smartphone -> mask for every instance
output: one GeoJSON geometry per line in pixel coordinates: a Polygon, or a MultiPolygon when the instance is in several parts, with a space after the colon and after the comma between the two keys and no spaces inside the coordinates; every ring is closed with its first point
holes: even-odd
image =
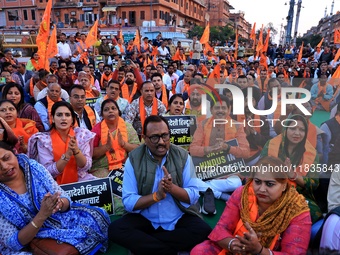
{"type": "Polygon", "coordinates": [[[6,78],[5,77],[1,77],[0,80],[0,84],[5,84],[6,82],[6,78]]]}
{"type": "Polygon", "coordinates": [[[131,64],[131,60],[129,59],[128,59],[124,62],[126,62],[126,65],[130,65],[131,64]]]}

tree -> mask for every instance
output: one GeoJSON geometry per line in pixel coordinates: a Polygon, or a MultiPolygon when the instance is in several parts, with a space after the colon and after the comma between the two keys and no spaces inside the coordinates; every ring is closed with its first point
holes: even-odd
{"type": "Polygon", "coordinates": [[[199,39],[202,35],[204,31],[204,28],[200,26],[194,26],[194,28],[193,29],[188,31],[188,34],[187,34],[189,38],[193,38],[193,36],[198,36],[199,39]]]}
{"type": "Polygon", "coordinates": [[[311,35],[302,37],[298,37],[296,41],[296,45],[298,46],[302,44],[302,40],[304,43],[304,45],[307,45],[309,42],[312,48],[316,47],[317,44],[321,41],[322,37],[321,35],[317,34],[315,35],[311,35]]]}
{"type": "MultiPolygon", "coordinates": [[[[223,43],[231,38],[235,33],[233,29],[229,26],[220,27],[218,26],[213,26],[215,27],[210,27],[210,41],[212,42],[223,43]]],[[[195,35],[197,35],[199,39],[201,37],[204,31],[204,28],[200,26],[195,26],[195,27],[187,33],[188,37],[191,38],[195,35]]]]}

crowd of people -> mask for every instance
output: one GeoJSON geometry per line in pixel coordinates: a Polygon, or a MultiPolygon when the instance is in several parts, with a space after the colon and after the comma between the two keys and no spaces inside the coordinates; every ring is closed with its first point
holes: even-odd
{"type": "Polygon", "coordinates": [[[5,231],[0,232],[0,254],[29,254],[28,244],[35,238],[50,238],[73,245],[82,254],[92,254],[99,250],[105,252],[110,239],[137,254],[174,254],[186,252],[192,254],[306,254],[311,240],[326,251],[340,251],[340,239],[337,233],[340,228],[339,167],[340,100],[335,51],[327,46],[313,48],[309,45],[303,49],[302,59],[294,46],[270,45],[267,52],[256,52],[250,57],[244,56],[245,45],[230,45],[218,53],[208,49],[194,36],[188,52],[179,43],[175,45],[160,34],[153,41],[145,37],[139,46],[132,40],[124,42],[123,38],[100,37],[98,45],[86,49],[86,34],[67,35],[58,33],[58,53],[50,61],[49,70],[45,70],[39,55],[35,51],[28,63],[18,63],[9,49],[5,50],[1,59],[0,144],[0,196],[3,202],[0,208],[0,223],[5,231]],[[124,168],[122,201],[127,214],[110,224],[108,214],[99,208],[73,203],[59,185],[107,177],[110,172],[124,168]],[[192,157],[204,158],[218,153],[242,159],[252,170],[248,176],[237,173],[210,180],[202,180],[196,177],[192,157]],[[190,145],[180,147],[171,143],[171,129],[165,116],[176,116],[195,115],[197,126],[190,145]],[[296,105],[287,105],[286,115],[282,115],[281,102],[282,98],[300,100],[307,96],[299,91],[281,95],[281,88],[303,88],[311,94],[311,100],[300,105],[312,114],[322,111],[330,116],[320,127],[313,124],[308,116],[296,105]],[[200,213],[215,214],[214,198],[226,201],[226,207],[213,231],[202,219],[200,213]],[[286,166],[289,171],[277,173],[264,171],[266,166],[286,166]],[[269,111],[276,104],[276,108],[267,115],[254,114],[254,110],[269,111]],[[236,98],[235,89],[241,91],[243,98],[236,98]],[[202,206],[197,202],[200,194],[204,196],[202,206]],[[235,146],[225,142],[234,139],[238,142],[235,146]],[[244,106],[240,115],[238,106],[244,106]],[[248,123],[262,123],[254,126],[248,123]]]}

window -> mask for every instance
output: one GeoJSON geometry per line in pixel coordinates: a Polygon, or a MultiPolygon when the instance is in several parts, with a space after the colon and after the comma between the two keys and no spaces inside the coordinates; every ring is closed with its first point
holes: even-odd
{"type": "Polygon", "coordinates": [[[195,6],[194,8],[194,12],[195,14],[197,10],[195,6]]]}
{"type": "Polygon", "coordinates": [[[20,20],[18,18],[17,11],[8,11],[8,19],[9,21],[13,21],[20,20]]]}
{"type": "Polygon", "coordinates": [[[143,20],[145,19],[145,11],[140,11],[140,19],[143,20]]]}
{"type": "Polygon", "coordinates": [[[184,1],[182,0],[181,1],[181,7],[185,6],[184,5],[184,1]]]}
{"type": "Polygon", "coordinates": [[[189,7],[189,4],[187,2],[186,4],[186,9],[190,8],[189,7]]]}
{"type": "Polygon", "coordinates": [[[154,10],[153,13],[153,18],[156,19],[157,19],[157,10],[154,10]]]}
{"type": "Polygon", "coordinates": [[[23,16],[24,20],[28,20],[28,17],[27,10],[23,10],[23,16]]]}
{"type": "Polygon", "coordinates": [[[64,21],[65,24],[69,24],[70,22],[69,18],[69,14],[64,14],[65,23],[64,21]]]}
{"type": "Polygon", "coordinates": [[[80,14],[80,21],[84,21],[84,14],[80,14]]]}
{"type": "Polygon", "coordinates": [[[126,12],[124,10],[122,13],[122,19],[125,19],[126,17],[126,12]]]}

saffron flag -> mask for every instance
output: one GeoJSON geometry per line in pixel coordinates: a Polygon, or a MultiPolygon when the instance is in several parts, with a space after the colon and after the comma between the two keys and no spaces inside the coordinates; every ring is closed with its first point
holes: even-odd
{"type": "Polygon", "coordinates": [[[297,61],[300,62],[302,58],[303,49],[304,45],[304,42],[302,42],[299,52],[297,61]]]}
{"type": "Polygon", "coordinates": [[[141,45],[140,34],[138,29],[136,29],[136,34],[134,40],[133,45],[137,47],[139,53],[141,52],[141,48],[140,50],[141,45]]]}
{"type": "Polygon", "coordinates": [[[181,60],[180,55],[179,48],[177,48],[176,53],[175,53],[173,57],[172,55],[172,60],[176,61],[181,60]]]}
{"type": "Polygon", "coordinates": [[[56,55],[58,54],[57,37],[57,31],[56,26],[54,26],[47,48],[47,58],[52,58],[56,55]]]}
{"type": "MultiPolygon", "coordinates": [[[[340,86],[339,85],[340,83],[339,82],[340,78],[339,80],[340,76],[340,65],[339,65],[336,70],[332,75],[331,79],[327,81],[329,82],[328,83],[332,85],[333,86],[338,85],[337,88],[337,91],[340,86]]],[[[336,93],[333,94],[336,95],[336,93]]]]}
{"type": "Polygon", "coordinates": [[[119,32],[118,39],[122,39],[123,42],[124,40],[122,29],[120,29],[119,32]]]}
{"type": "Polygon", "coordinates": [[[262,27],[260,31],[259,38],[256,48],[257,56],[260,56],[263,48],[263,24],[262,27]]]}
{"type": "Polygon", "coordinates": [[[207,55],[209,50],[210,51],[213,53],[214,53],[214,48],[210,46],[210,44],[209,43],[205,43],[204,47],[205,45],[204,50],[204,55],[207,55]]]}
{"type": "Polygon", "coordinates": [[[213,86],[220,83],[221,74],[220,73],[221,67],[220,69],[220,64],[217,64],[214,68],[212,72],[209,75],[207,81],[206,81],[208,85],[213,86]]]}
{"type": "Polygon", "coordinates": [[[210,26],[208,22],[207,26],[206,26],[202,36],[200,40],[201,45],[202,44],[205,44],[209,42],[210,30],[210,26]]]}
{"type": "Polygon", "coordinates": [[[92,27],[89,32],[85,41],[86,47],[88,48],[92,46],[96,43],[98,39],[97,40],[98,24],[98,19],[97,19],[92,27]]]}
{"type": "Polygon", "coordinates": [[[315,47],[320,47],[320,49],[324,40],[324,38],[322,38],[318,45],[315,47]]]}
{"type": "Polygon", "coordinates": [[[235,42],[235,48],[234,55],[234,59],[237,60],[238,50],[238,29],[236,29],[235,42]]]}
{"type": "Polygon", "coordinates": [[[340,47],[337,51],[337,52],[333,60],[333,63],[336,63],[338,60],[340,56],[340,47]]]}
{"type": "Polygon", "coordinates": [[[158,52],[158,47],[157,46],[153,46],[153,50],[152,51],[151,56],[157,56],[158,52]]]}
{"type": "Polygon", "coordinates": [[[268,70],[267,57],[268,56],[265,56],[261,51],[260,55],[260,59],[259,63],[260,67],[261,65],[266,69],[264,70],[268,70]]]}
{"type": "Polygon", "coordinates": [[[340,33],[339,29],[335,29],[334,34],[334,44],[340,44],[340,33]]]}
{"type": "MultiPolygon", "coordinates": [[[[41,66],[45,67],[48,60],[46,56],[48,38],[50,33],[50,20],[52,4],[52,0],[48,0],[41,23],[40,24],[39,30],[38,34],[36,38],[36,43],[38,48],[38,52],[37,52],[40,58],[41,64],[41,66]]],[[[49,69],[50,68],[46,69],[49,70],[49,69]]]]}
{"type": "Polygon", "coordinates": [[[253,49],[255,47],[256,37],[256,29],[255,31],[256,27],[256,22],[255,22],[252,29],[250,36],[250,39],[254,40],[253,41],[253,49]]]}
{"type": "Polygon", "coordinates": [[[265,52],[267,52],[269,46],[270,32],[270,28],[269,30],[268,28],[267,33],[266,39],[264,44],[263,49],[262,51],[265,52]]]}

